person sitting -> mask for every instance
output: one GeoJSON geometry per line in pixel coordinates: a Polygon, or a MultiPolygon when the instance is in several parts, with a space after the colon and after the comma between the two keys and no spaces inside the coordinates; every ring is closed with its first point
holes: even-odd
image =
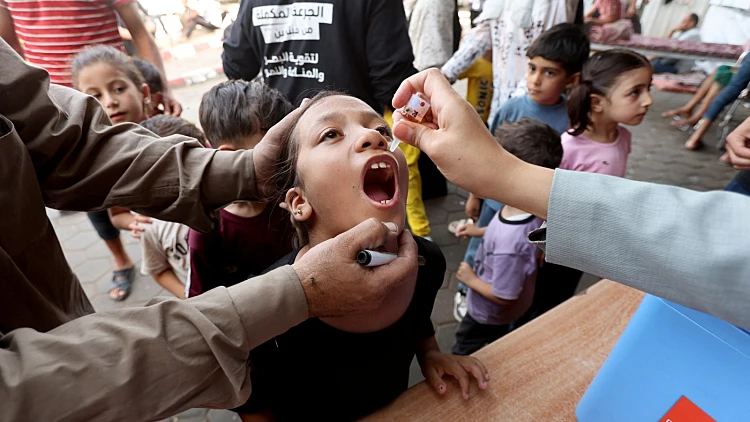
{"type": "MultiPolygon", "coordinates": [[[[667,38],[683,41],[701,41],[700,31],[697,27],[699,20],[698,14],[690,13],[683,18],[680,23],[671,29],[667,38]]],[[[694,60],[677,59],[669,58],[654,58],[651,61],[655,74],[664,73],[669,73],[676,74],[689,72],[695,64],[694,60]]]]}
{"type": "Polygon", "coordinates": [[[183,37],[188,40],[197,26],[199,25],[211,31],[219,30],[226,14],[222,12],[219,2],[212,0],[184,0],[186,22],[183,37]]]}
{"type": "Polygon", "coordinates": [[[586,14],[584,18],[584,23],[588,26],[600,26],[613,23],[619,20],[622,15],[622,6],[620,0],[595,0],[592,6],[586,14]]]}
{"type": "MultiPolygon", "coordinates": [[[[750,60],[746,59],[729,81],[725,88],[721,90],[705,109],[703,113],[696,112],[690,119],[700,118],[698,119],[695,130],[685,144],[685,148],[692,150],[696,150],[702,147],[702,138],[708,131],[712,124],[718,117],[724,108],[738,98],[742,90],[746,89],[750,83],[750,60]]],[[[720,161],[724,164],[729,164],[729,157],[726,153],[721,156],[720,161]]],[[[704,100],[704,105],[708,103],[704,100]]]]}

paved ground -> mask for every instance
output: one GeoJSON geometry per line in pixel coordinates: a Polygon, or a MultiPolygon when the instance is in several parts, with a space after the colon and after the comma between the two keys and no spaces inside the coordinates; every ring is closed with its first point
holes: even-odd
{"type": "MultiPolygon", "coordinates": [[[[676,106],[687,100],[687,95],[655,93],[655,106],[641,125],[633,129],[633,150],[630,156],[627,178],[676,185],[698,190],[722,189],[734,175],[733,170],[718,163],[719,153],[711,146],[700,152],[690,152],[681,148],[688,134],[672,128],[659,116],[662,111],[676,106]]],[[[155,296],[168,294],[150,278],[138,275],[131,295],[125,302],[112,302],[105,292],[111,276],[112,267],[107,249],[98,238],[85,215],[81,213],[63,213],[48,211],[70,263],[79,277],[96,310],[100,312],[127,306],[141,306],[155,296]]],[[[440,245],[448,263],[448,270],[442,288],[438,294],[432,317],[437,329],[437,338],[442,350],[448,351],[453,342],[456,323],[452,316],[452,300],[456,287],[455,272],[468,242],[460,241],[447,232],[447,222],[464,217],[463,209],[467,193],[452,186],[447,197],[426,201],[428,215],[432,223],[434,240],[440,245]]],[[[197,111],[201,95],[220,79],[177,89],[175,93],[185,106],[184,117],[197,123],[197,111]]],[[[220,421],[239,420],[233,413],[226,411],[212,411],[194,409],[170,419],[184,421],[220,421]]],[[[219,57],[216,51],[202,52],[199,59],[187,60],[183,63],[171,62],[168,67],[176,72],[190,71],[192,66],[203,66],[219,57]]],[[[136,262],[140,261],[139,243],[124,232],[122,238],[131,257],[136,262]]],[[[413,364],[411,382],[417,382],[422,379],[417,367],[413,364]]],[[[597,279],[588,276],[579,289],[586,287],[597,279]]],[[[713,140],[716,133],[713,129],[707,138],[713,140]]],[[[747,113],[743,110],[737,120],[746,117],[747,113]]],[[[457,90],[466,89],[458,85],[457,90]]]]}

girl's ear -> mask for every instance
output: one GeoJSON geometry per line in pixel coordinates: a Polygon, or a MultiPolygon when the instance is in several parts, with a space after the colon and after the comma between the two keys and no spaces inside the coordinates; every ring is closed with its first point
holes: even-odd
{"type": "Polygon", "coordinates": [[[601,113],[603,110],[603,104],[606,100],[606,98],[598,94],[591,94],[591,103],[590,112],[601,113]]]}
{"type": "Polygon", "coordinates": [[[152,110],[154,109],[154,105],[151,101],[150,89],[147,84],[141,84],[140,90],[143,96],[143,113],[145,118],[149,118],[152,114],[152,110]]]}
{"type": "Polygon", "coordinates": [[[578,72],[576,73],[571,75],[567,77],[566,84],[566,89],[571,89],[576,86],[580,83],[580,78],[581,74],[582,73],[578,72]]]}
{"type": "Polygon", "coordinates": [[[295,187],[288,190],[285,198],[285,202],[294,220],[299,222],[306,221],[312,216],[314,210],[305,196],[303,191],[299,187],[295,187]]]}
{"type": "Polygon", "coordinates": [[[151,100],[151,96],[150,89],[146,83],[145,83],[141,85],[140,89],[142,94],[144,98],[144,104],[150,104],[151,100]]]}

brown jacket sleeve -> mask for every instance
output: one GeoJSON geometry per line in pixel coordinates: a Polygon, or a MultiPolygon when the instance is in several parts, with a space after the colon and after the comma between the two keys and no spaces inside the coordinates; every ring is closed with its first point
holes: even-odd
{"type": "Polygon", "coordinates": [[[13,122],[31,157],[46,206],[68,210],[88,210],[108,208],[115,205],[166,220],[180,222],[205,232],[211,228],[209,217],[214,210],[239,199],[258,199],[251,151],[225,152],[203,148],[195,141],[180,135],[161,140],[136,124],[123,124],[112,126],[105,112],[95,99],[68,88],[50,84],[45,70],[27,64],[4,42],[0,40],[0,61],[3,69],[0,73],[0,113],[13,122]]]}
{"type": "Polygon", "coordinates": [[[295,272],[288,265],[265,275],[229,288],[217,288],[198,297],[186,300],[168,299],[140,308],[130,308],[84,316],[45,333],[27,329],[18,329],[0,338],[0,421],[78,420],[84,421],[144,421],[164,418],[192,407],[230,408],[244,403],[250,393],[250,380],[247,359],[251,349],[305,320],[308,316],[305,297],[295,272]]]}

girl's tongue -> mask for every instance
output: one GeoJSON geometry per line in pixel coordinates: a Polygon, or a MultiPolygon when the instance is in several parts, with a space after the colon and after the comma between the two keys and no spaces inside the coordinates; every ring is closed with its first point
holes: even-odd
{"type": "Polygon", "coordinates": [[[383,201],[391,199],[385,190],[381,187],[377,185],[373,184],[365,184],[364,189],[366,195],[374,201],[379,203],[383,201]]]}
{"type": "Polygon", "coordinates": [[[395,181],[393,167],[384,163],[374,163],[367,171],[365,175],[363,186],[364,193],[372,200],[377,203],[385,204],[393,198],[395,194],[395,181]]]}

